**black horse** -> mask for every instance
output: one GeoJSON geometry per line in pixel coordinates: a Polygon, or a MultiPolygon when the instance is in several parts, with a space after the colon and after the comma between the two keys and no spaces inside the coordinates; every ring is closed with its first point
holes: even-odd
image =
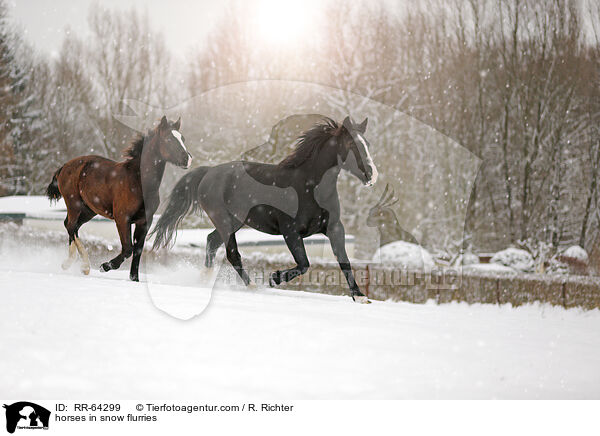
{"type": "Polygon", "coordinates": [[[289,281],[306,272],[310,266],[302,239],[317,233],[325,234],[329,238],[332,249],[347,280],[354,301],[365,303],[370,302],[356,284],[345,248],[345,232],[340,217],[340,206],[336,183],[341,169],[347,169],[366,185],[373,185],[377,178],[377,171],[369,152],[369,144],[363,136],[367,125],[367,119],[357,125],[347,116],[341,125],[328,118],[307,131],[301,136],[294,152],[277,165],[242,161],[226,163],[213,167],[198,167],[183,177],[174,188],[167,205],[153,232],[156,236],[154,247],[167,246],[173,240],[178,226],[186,214],[203,209],[217,229],[207,236],[206,255],[206,267],[212,267],[217,250],[225,241],[227,258],[246,285],[250,285],[250,279],[243,268],[234,233],[245,224],[262,232],[282,235],[297,265],[293,268],[272,273],[269,281],[271,286],[289,281]]]}

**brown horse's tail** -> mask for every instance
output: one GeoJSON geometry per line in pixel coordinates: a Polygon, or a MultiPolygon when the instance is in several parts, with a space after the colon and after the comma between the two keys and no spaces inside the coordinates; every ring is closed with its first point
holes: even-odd
{"type": "Polygon", "coordinates": [[[150,235],[155,235],[155,239],[153,245],[153,249],[169,246],[174,240],[177,228],[187,214],[191,212],[197,212],[200,208],[198,200],[198,193],[199,185],[201,181],[210,167],[199,167],[190,171],[180,179],[169,196],[168,204],[150,235]]]}
{"type": "Polygon", "coordinates": [[[59,200],[62,196],[58,187],[58,183],[57,178],[60,173],[62,169],[62,167],[61,166],[54,174],[51,182],[48,186],[46,192],[46,194],[48,198],[51,202],[53,201],[55,202],[59,200]]]}

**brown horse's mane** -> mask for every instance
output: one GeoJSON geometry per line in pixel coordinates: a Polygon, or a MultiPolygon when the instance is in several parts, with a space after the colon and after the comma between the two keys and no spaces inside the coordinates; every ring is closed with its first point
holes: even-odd
{"type": "Polygon", "coordinates": [[[122,152],[122,156],[127,160],[132,160],[140,158],[145,143],[150,141],[152,139],[156,132],[155,130],[148,130],[146,136],[140,133],[136,135],[129,145],[122,152]]]}
{"type": "Polygon", "coordinates": [[[332,118],[325,118],[325,121],[316,125],[302,134],[299,139],[294,151],[280,162],[278,166],[286,168],[297,168],[316,154],[321,147],[331,138],[340,134],[340,126],[332,118]]]}

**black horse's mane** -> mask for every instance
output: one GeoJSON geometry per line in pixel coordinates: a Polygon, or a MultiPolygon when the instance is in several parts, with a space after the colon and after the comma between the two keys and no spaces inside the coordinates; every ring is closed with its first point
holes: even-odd
{"type": "Polygon", "coordinates": [[[153,130],[148,130],[146,135],[140,134],[142,133],[137,134],[128,147],[125,148],[122,152],[122,156],[127,159],[130,160],[136,159],[140,157],[145,143],[150,141],[153,137],[156,132],[153,130]]]}
{"type": "Polygon", "coordinates": [[[339,125],[332,119],[327,117],[323,122],[316,125],[302,134],[299,138],[294,151],[280,162],[278,166],[286,168],[297,168],[309,159],[315,155],[318,151],[330,138],[339,134],[339,125]]]}

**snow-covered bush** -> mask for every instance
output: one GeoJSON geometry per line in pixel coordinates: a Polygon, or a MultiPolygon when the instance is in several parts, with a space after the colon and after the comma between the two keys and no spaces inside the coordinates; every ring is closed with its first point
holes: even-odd
{"type": "Polygon", "coordinates": [[[490,261],[490,262],[510,267],[519,272],[534,272],[535,264],[532,255],[528,252],[524,250],[515,248],[508,248],[494,254],[490,261]]]}
{"type": "Polygon", "coordinates": [[[589,259],[586,251],[581,246],[575,245],[570,247],[562,253],[562,257],[567,258],[575,259],[587,264],[589,259]]]}
{"type": "Polygon", "coordinates": [[[466,252],[459,255],[454,263],[454,266],[457,267],[470,265],[479,264],[479,257],[475,254],[471,252],[466,252]]]}
{"type": "Polygon", "coordinates": [[[582,247],[575,245],[570,247],[563,252],[558,254],[551,262],[551,269],[553,273],[587,275],[589,272],[588,265],[589,267],[589,258],[587,253],[582,247]]]}
{"type": "Polygon", "coordinates": [[[377,250],[373,257],[373,261],[379,261],[383,263],[393,263],[409,270],[419,270],[430,271],[435,265],[432,255],[424,248],[418,245],[403,241],[396,241],[385,245],[377,250]]]}

